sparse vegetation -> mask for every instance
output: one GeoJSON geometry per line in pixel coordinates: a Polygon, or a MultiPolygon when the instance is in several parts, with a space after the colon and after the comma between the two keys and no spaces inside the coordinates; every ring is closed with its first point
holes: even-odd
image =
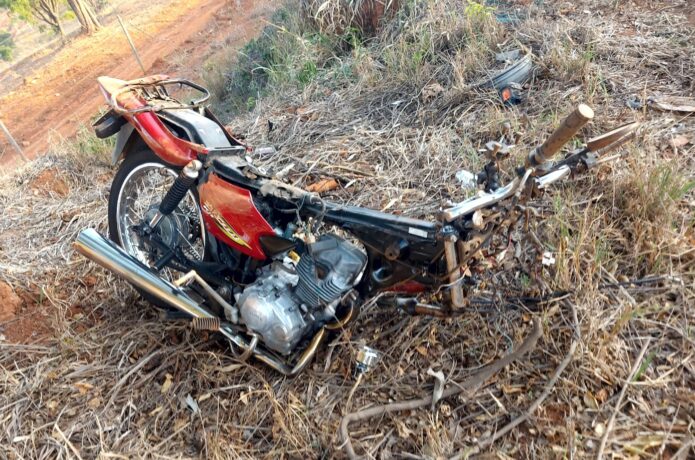
{"type": "Polygon", "coordinates": [[[317,76],[318,72],[326,66],[331,55],[331,43],[327,43],[326,38],[318,32],[307,30],[299,14],[288,7],[281,7],[272,18],[272,24],[265,27],[259,37],[250,41],[240,52],[237,60],[232,67],[232,71],[228,74],[221,94],[217,94],[220,109],[226,112],[239,113],[253,109],[258,98],[265,96],[270,87],[274,91],[292,90],[306,86],[317,76]]]}
{"type": "Polygon", "coordinates": [[[10,61],[12,58],[12,52],[15,46],[13,41],[12,36],[9,32],[3,31],[0,30],[0,59],[6,61],[10,61]]]}
{"type": "Polygon", "coordinates": [[[105,230],[105,200],[111,175],[106,150],[85,132],[76,144],[59,144],[53,153],[19,170],[0,185],[0,278],[15,287],[27,312],[46,312],[41,320],[56,332],[35,345],[0,343],[0,453],[21,458],[80,456],[321,457],[340,457],[341,445],[336,436],[341,418],[352,410],[432,394],[433,380],[426,369],[442,370],[448,382],[460,380],[506,352],[530,330],[530,317],[542,318],[543,336],[528,360],[507,368],[477,392],[439,401],[435,408],[397,413],[351,426],[354,448],[369,458],[466,456],[473,451],[505,458],[596,458],[602,437],[607,436],[604,457],[674,458],[692,456],[695,333],[691,312],[695,304],[694,117],[627,106],[626,101],[659,93],[693,97],[695,31],[672,9],[651,9],[609,0],[537,2],[516,12],[467,1],[408,0],[370,36],[351,29],[335,1],[315,2],[338,27],[310,25],[296,1],[280,12],[259,38],[248,45],[230,71],[218,100],[234,108],[231,127],[255,145],[274,144],[279,152],[256,161],[301,187],[331,177],[342,185],[325,198],[418,217],[433,217],[444,203],[465,197],[453,175],[462,168],[478,170],[483,162],[479,149],[509,126],[522,134],[507,173],[579,102],[590,101],[598,116],[581,134],[586,138],[637,118],[643,125],[636,141],[622,148],[623,159],[572,179],[527,204],[531,219],[485,254],[489,268],[477,274],[474,294],[489,301],[475,304],[456,320],[413,318],[368,305],[355,325],[341,332],[301,377],[286,380],[256,362],[235,362],[226,346],[176,323],[162,323],[131,289],[70,251],[77,230],[89,225],[105,230]],[[532,51],[537,69],[520,105],[503,109],[495,92],[475,89],[471,84],[488,76],[497,52],[513,48],[532,51]],[[571,359],[545,401],[520,425],[490,445],[479,444],[528,409],[565,359],[571,359]],[[377,369],[356,386],[351,375],[356,344],[365,343],[383,352],[377,369]],[[69,187],[65,197],[34,185],[47,168],[69,187]],[[576,305],[577,329],[566,302],[576,305]],[[678,134],[689,141],[678,147],[671,141],[678,134]],[[607,421],[616,413],[615,422],[607,435],[607,421]],[[545,252],[556,262],[542,265],[545,252]],[[521,18],[502,24],[494,18],[521,18]]]}

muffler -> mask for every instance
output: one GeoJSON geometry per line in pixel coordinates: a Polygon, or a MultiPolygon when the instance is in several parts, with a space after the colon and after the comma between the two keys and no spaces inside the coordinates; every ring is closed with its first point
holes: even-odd
{"type": "Polygon", "coordinates": [[[78,252],[110,271],[118,275],[135,286],[175,308],[188,314],[193,318],[217,318],[213,314],[192,299],[181,289],[169,282],[161,278],[148,267],[93,229],[86,229],[81,231],[73,245],[78,252]]]}
{"type": "MultiPolygon", "coordinates": [[[[193,318],[207,319],[206,323],[219,325],[219,318],[191,298],[179,287],[161,278],[148,267],[93,229],[86,229],[81,231],[73,244],[74,248],[81,254],[151,295],[173,307],[188,314],[193,318]]],[[[317,332],[307,348],[303,352],[292,366],[261,348],[256,346],[256,344],[234,330],[230,324],[221,324],[218,331],[232,344],[287,376],[295,376],[305,368],[326,336],[326,327],[322,328],[317,332]]]]}

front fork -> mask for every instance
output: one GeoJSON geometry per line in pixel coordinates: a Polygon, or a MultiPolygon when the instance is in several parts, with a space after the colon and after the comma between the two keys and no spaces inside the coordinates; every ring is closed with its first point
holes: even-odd
{"type": "Polygon", "coordinates": [[[444,242],[444,252],[449,284],[450,299],[452,312],[455,313],[466,305],[462,284],[462,276],[460,263],[456,246],[458,238],[454,235],[448,235],[444,242]]]}

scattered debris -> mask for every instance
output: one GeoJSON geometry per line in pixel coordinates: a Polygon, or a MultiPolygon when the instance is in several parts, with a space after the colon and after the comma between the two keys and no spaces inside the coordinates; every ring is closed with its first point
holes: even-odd
{"type": "Polygon", "coordinates": [[[551,266],[555,264],[556,260],[553,254],[553,253],[547,251],[542,254],[542,265],[547,266],[551,266]]]}
{"type": "Polygon", "coordinates": [[[334,179],[323,179],[315,183],[308,185],[306,188],[307,191],[318,193],[323,193],[337,189],[339,187],[339,183],[334,179]]]}
{"type": "Polygon", "coordinates": [[[647,99],[648,106],[652,108],[664,111],[668,111],[692,113],[695,112],[695,98],[672,96],[653,96],[647,99]]]}
{"type": "Polygon", "coordinates": [[[643,107],[643,103],[639,97],[635,95],[631,95],[626,101],[626,104],[629,108],[637,110],[641,109],[643,107]]]}
{"type": "Polygon", "coordinates": [[[519,49],[509,51],[495,54],[495,58],[497,62],[506,63],[511,63],[519,58],[521,54],[521,50],[519,49]]]}
{"type": "Polygon", "coordinates": [[[526,55],[509,66],[488,78],[486,78],[474,85],[475,86],[482,89],[487,88],[494,88],[500,91],[511,86],[513,84],[523,84],[531,77],[533,69],[532,55],[526,55]]]}
{"type": "Polygon", "coordinates": [[[380,356],[379,352],[365,345],[360,348],[357,354],[356,358],[356,362],[355,373],[359,375],[367,373],[371,371],[378,361],[380,356]]]}
{"type": "Polygon", "coordinates": [[[459,182],[464,190],[472,190],[477,189],[478,179],[478,175],[467,170],[459,170],[455,175],[455,177],[459,182]]]}
{"type": "Polygon", "coordinates": [[[190,409],[194,415],[198,413],[200,409],[198,404],[194,398],[189,394],[188,393],[185,399],[187,405],[190,409]]]}
{"type": "Polygon", "coordinates": [[[433,391],[432,396],[431,410],[434,411],[435,407],[441,398],[443,394],[445,382],[445,376],[441,370],[435,372],[432,368],[427,369],[427,374],[435,378],[435,386],[433,391]]]}

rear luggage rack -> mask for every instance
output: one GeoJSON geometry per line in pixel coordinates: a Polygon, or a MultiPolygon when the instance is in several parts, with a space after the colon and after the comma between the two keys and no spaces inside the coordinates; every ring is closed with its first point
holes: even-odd
{"type": "Polygon", "coordinates": [[[165,80],[140,81],[136,80],[132,83],[128,82],[121,88],[111,94],[110,104],[117,113],[122,114],[135,114],[145,112],[158,112],[162,110],[199,109],[210,99],[211,95],[209,91],[204,87],[188,80],[184,79],[163,79],[165,80]],[[203,94],[201,98],[192,100],[189,104],[184,104],[171,97],[166,87],[179,84],[179,87],[189,87],[203,94]],[[127,109],[121,106],[118,102],[118,96],[129,91],[137,91],[139,96],[148,103],[146,106],[133,109],[127,109]],[[164,102],[162,103],[153,105],[149,105],[149,102],[154,100],[164,102]]]}

